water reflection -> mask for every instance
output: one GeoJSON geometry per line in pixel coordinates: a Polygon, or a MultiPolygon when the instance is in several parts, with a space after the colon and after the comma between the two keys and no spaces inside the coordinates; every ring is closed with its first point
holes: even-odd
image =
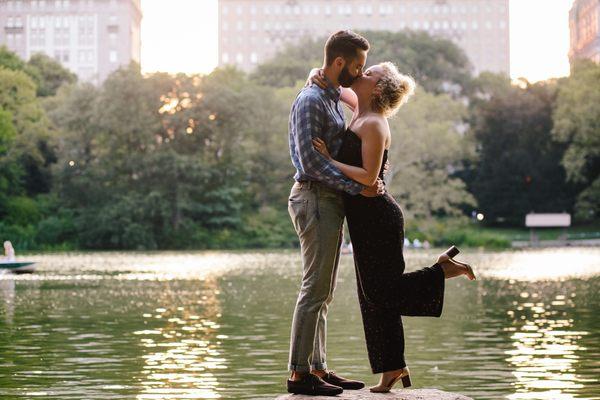
{"type": "MultiPolygon", "coordinates": [[[[41,265],[35,274],[0,278],[0,398],[16,398],[165,399],[206,398],[247,399],[275,398],[284,391],[290,324],[300,278],[301,262],[297,251],[282,252],[218,253],[91,253],[30,256],[41,265]]],[[[480,399],[542,399],[599,398],[600,354],[600,297],[600,249],[560,249],[494,253],[467,251],[466,258],[476,266],[480,279],[474,283],[459,279],[448,281],[442,318],[406,318],[407,356],[416,387],[434,387],[480,399]]],[[[376,383],[369,370],[351,255],[342,258],[336,296],[330,313],[328,350],[332,367],[354,378],[376,383]]],[[[428,264],[437,256],[436,250],[407,252],[407,269],[412,270],[428,264]]]]}
{"type": "MultiPolygon", "coordinates": [[[[218,387],[217,370],[226,369],[224,358],[219,347],[222,336],[218,333],[220,326],[217,320],[222,316],[219,298],[220,290],[216,278],[210,278],[203,281],[203,295],[197,300],[195,308],[201,307],[198,313],[190,311],[190,307],[179,307],[175,309],[159,308],[143,315],[145,319],[144,324],[153,328],[133,332],[140,337],[140,345],[147,350],[143,357],[145,364],[142,372],[145,376],[142,381],[143,391],[136,397],[140,399],[213,399],[222,397],[217,391],[218,387]]],[[[165,295],[164,304],[170,304],[170,293],[165,295]]]]}
{"type": "Polygon", "coordinates": [[[511,399],[546,399],[559,400],[576,398],[575,391],[582,388],[586,380],[575,373],[580,352],[587,350],[577,342],[590,332],[573,330],[573,319],[564,316],[564,311],[575,307],[573,299],[577,294],[571,293],[569,297],[563,294],[558,294],[547,300],[542,298],[537,292],[531,293],[524,291],[519,294],[520,301],[514,301],[515,311],[508,311],[508,315],[513,318],[513,325],[506,331],[512,331],[513,349],[506,351],[507,359],[514,367],[513,374],[516,378],[514,394],[507,397],[511,399]]]}
{"type": "Polygon", "coordinates": [[[14,312],[15,288],[15,282],[11,275],[6,271],[0,271],[0,292],[2,296],[5,319],[7,325],[12,325],[13,318],[14,312]]]}

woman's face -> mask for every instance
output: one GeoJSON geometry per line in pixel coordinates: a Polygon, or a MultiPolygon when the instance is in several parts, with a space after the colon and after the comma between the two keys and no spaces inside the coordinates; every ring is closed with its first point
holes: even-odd
{"type": "Polygon", "coordinates": [[[384,76],[384,70],[380,65],[376,65],[369,68],[358,78],[354,81],[351,87],[358,97],[360,99],[364,101],[370,99],[375,88],[380,78],[384,76]]]}

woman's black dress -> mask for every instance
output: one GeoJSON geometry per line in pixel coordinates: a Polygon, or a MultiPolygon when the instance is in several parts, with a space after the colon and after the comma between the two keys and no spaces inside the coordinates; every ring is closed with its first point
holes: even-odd
{"type": "MultiPolygon", "coordinates": [[[[410,273],[404,273],[405,265],[403,255],[404,233],[404,222],[402,210],[391,195],[387,194],[382,196],[370,197],[344,195],[345,212],[353,248],[359,300],[370,363],[373,373],[377,373],[399,369],[405,367],[403,326],[401,316],[428,316],[439,317],[442,311],[444,294],[444,273],[439,263],[410,273]]],[[[355,166],[362,166],[361,139],[349,128],[344,135],[343,144],[336,158],[340,162],[355,166]]],[[[379,176],[383,180],[383,166],[387,160],[388,151],[385,150],[379,176]]]]}

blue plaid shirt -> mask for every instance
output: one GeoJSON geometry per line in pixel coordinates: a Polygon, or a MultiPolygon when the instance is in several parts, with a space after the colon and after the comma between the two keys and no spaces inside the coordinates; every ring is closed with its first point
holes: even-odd
{"type": "Polygon", "coordinates": [[[322,89],[316,85],[311,85],[301,91],[292,105],[289,122],[289,145],[292,162],[297,171],[293,178],[297,181],[318,181],[334,189],[346,192],[355,196],[366,187],[348,178],[335,166],[314,148],[312,142],[312,138],[320,138],[325,142],[332,157],[336,156],[342,144],[342,136],[345,132],[345,121],[342,106],[340,102],[340,90],[330,86],[326,89],[322,89]]]}

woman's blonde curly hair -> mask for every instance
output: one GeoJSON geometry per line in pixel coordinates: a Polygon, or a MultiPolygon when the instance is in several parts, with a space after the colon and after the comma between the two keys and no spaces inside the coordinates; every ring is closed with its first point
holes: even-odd
{"type": "Polygon", "coordinates": [[[384,76],[381,77],[375,87],[379,89],[379,93],[372,96],[372,106],[374,111],[382,113],[387,119],[396,114],[399,108],[408,101],[409,97],[414,94],[416,84],[412,77],[400,73],[395,65],[389,61],[377,64],[384,69],[384,76]]]}

